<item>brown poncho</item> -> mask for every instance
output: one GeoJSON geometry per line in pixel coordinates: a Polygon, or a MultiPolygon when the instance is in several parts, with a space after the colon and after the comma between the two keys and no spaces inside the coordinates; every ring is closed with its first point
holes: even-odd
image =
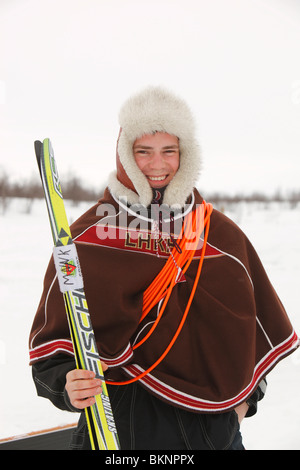
{"type": "MultiPolygon", "coordinates": [[[[261,380],[279,361],[292,352],[300,343],[253,247],[241,230],[230,219],[214,209],[210,219],[210,228],[201,275],[192,304],[181,332],[168,354],[156,368],[140,380],[141,385],[160,398],[174,405],[198,412],[221,412],[235,407],[253,393],[261,380]]],[[[149,331],[161,308],[161,303],[156,305],[140,324],[144,292],[166,263],[177,235],[176,229],[169,233],[160,231],[150,218],[144,215],[139,217],[127,206],[113,197],[107,189],[102,200],[74,223],[71,229],[77,247],[83,275],[86,294],[100,356],[110,366],[106,376],[107,381],[125,381],[137,376],[152,365],[162,354],[172,339],[188,302],[195,278],[203,243],[201,238],[193,259],[183,278],[175,285],[161,320],[151,336],[137,349],[132,348],[149,331]]],[[[58,353],[73,354],[63,297],[59,289],[54,266],[51,260],[45,279],[44,289],[30,336],[30,362],[42,361],[58,353]]],[[[174,217],[173,225],[181,226],[183,219],[203,201],[195,190],[183,211],[174,217]]]]}

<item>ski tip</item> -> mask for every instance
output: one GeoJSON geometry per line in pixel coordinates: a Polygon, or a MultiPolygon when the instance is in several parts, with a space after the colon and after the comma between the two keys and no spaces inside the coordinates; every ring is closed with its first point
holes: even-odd
{"type": "Polygon", "coordinates": [[[43,145],[41,141],[37,140],[35,141],[34,142],[34,146],[36,155],[39,156],[40,156],[41,152],[42,146],[43,145]]]}

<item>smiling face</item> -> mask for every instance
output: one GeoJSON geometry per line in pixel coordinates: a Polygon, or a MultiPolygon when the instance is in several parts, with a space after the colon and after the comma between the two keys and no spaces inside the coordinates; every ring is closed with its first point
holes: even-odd
{"type": "Polygon", "coordinates": [[[149,183],[152,188],[160,188],[168,185],[176,173],[179,167],[180,160],[179,141],[177,137],[166,133],[159,132],[145,135],[135,141],[133,147],[133,152],[135,160],[139,168],[146,177],[149,183]]]}

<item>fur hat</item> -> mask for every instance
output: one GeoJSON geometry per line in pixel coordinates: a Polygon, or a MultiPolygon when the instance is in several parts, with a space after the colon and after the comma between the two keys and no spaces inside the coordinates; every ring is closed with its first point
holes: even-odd
{"type": "Polygon", "coordinates": [[[180,150],[180,167],[164,193],[164,203],[172,207],[182,207],[191,193],[199,175],[200,167],[200,153],[198,145],[195,139],[195,126],[193,117],[190,110],[184,101],[168,91],[159,87],[150,87],[128,99],[121,108],[119,116],[119,123],[121,128],[117,146],[117,171],[110,176],[109,185],[110,191],[119,198],[124,196],[129,204],[139,203],[148,206],[152,200],[152,189],[148,181],[136,164],[133,154],[133,145],[136,139],[146,134],[151,134],[157,132],[164,132],[178,137],[180,150]]]}

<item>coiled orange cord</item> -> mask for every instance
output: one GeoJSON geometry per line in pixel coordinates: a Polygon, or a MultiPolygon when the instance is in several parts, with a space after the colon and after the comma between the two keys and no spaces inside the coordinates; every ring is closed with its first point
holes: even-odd
{"type": "Polygon", "coordinates": [[[162,316],[173,289],[177,281],[178,269],[184,274],[188,268],[193,258],[198,245],[201,233],[205,230],[203,245],[198,267],[191,294],[184,313],[179,325],[171,341],[163,353],[156,362],[145,371],[137,376],[124,382],[119,382],[107,381],[108,384],[115,385],[123,385],[132,383],[142,378],[155,368],[164,358],[169,352],[176,340],[184,324],[198,284],[202,268],[210,224],[210,216],[213,209],[212,205],[204,201],[198,208],[189,215],[183,225],[180,237],[179,245],[181,249],[180,252],[174,248],[164,267],[156,277],[144,293],[143,304],[143,312],[140,321],[141,322],[156,304],[164,298],[164,301],[156,320],[147,334],[144,338],[134,345],[132,349],[135,350],[145,342],[153,332],[160,320],[162,316]],[[193,249],[189,249],[189,244],[192,244],[193,249]]]}

